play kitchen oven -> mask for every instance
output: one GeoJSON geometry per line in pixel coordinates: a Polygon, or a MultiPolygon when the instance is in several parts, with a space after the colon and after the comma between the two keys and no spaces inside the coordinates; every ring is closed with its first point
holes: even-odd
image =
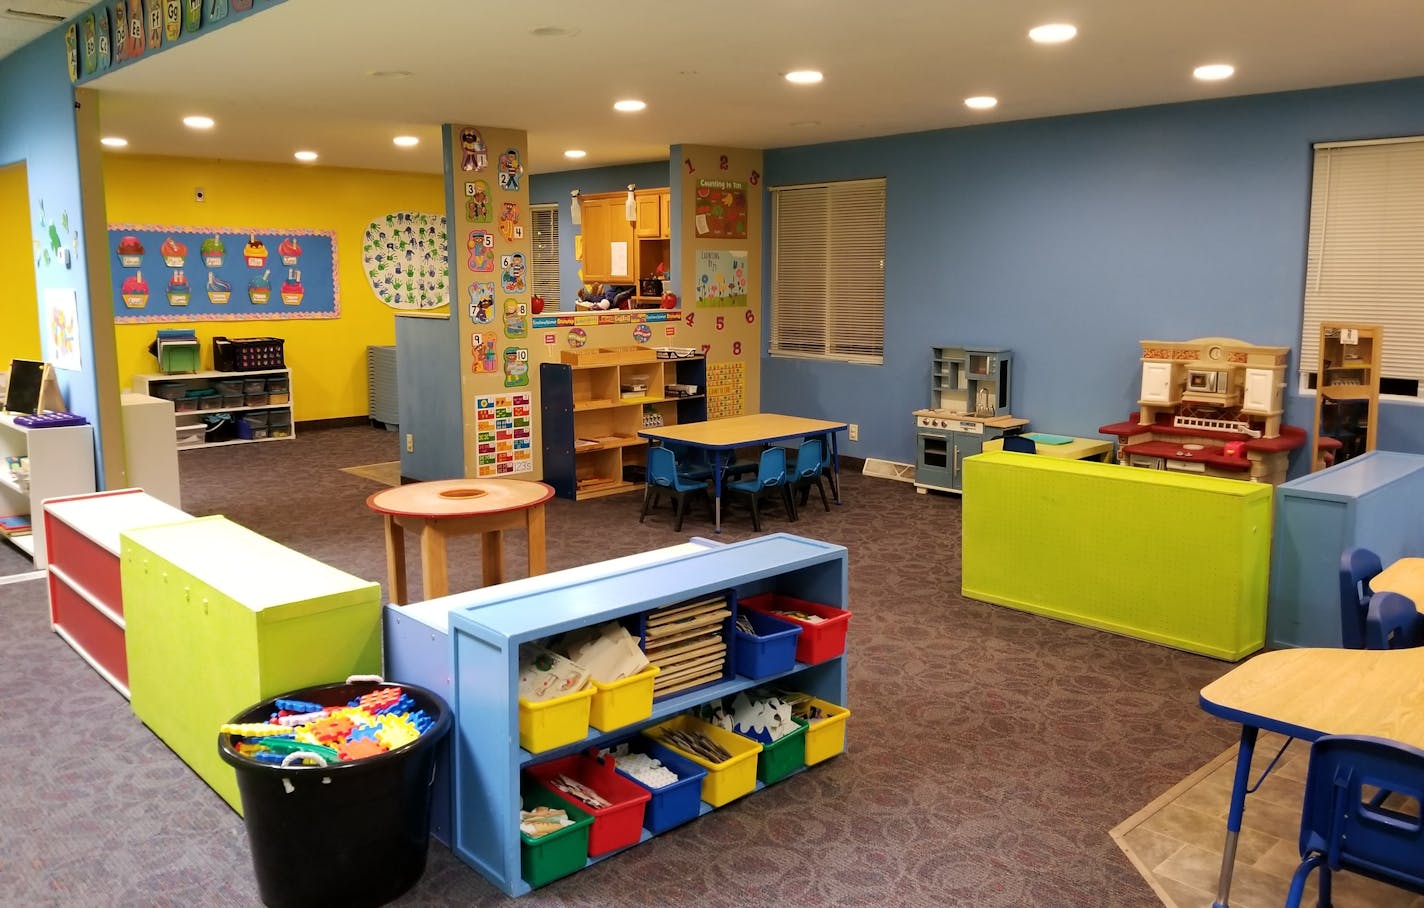
{"type": "Polygon", "coordinates": [[[922,493],[929,489],[956,492],[961,490],[963,459],[981,453],[984,440],[999,437],[1003,432],[996,428],[986,429],[986,424],[979,420],[968,420],[934,411],[916,411],[916,444],[917,452],[915,478],[916,489],[922,493]]]}

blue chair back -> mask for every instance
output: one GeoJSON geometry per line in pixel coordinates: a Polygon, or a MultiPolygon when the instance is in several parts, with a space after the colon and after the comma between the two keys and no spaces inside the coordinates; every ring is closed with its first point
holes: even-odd
{"type": "Polygon", "coordinates": [[[1030,454],[1036,454],[1036,442],[1032,439],[1027,438],[1020,435],[1009,435],[1002,438],[1002,450],[1030,454]]]}
{"type": "Polygon", "coordinates": [[[647,454],[647,484],[671,488],[675,486],[677,478],[676,471],[676,457],[670,449],[663,447],[650,447],[647,454]]]}
{"type": "Polygon", "coordinates": [[[773,446],[764,450],[761,455],[758,468],[757,481],[758,487],[767,488],[786,482],[786,453],[784,448],[773,446]]]}
{"type": "Polygon", "coordinates": [[[810,479],[819,475],[824,465],[823,444],[819,438],[808,438],[803,440],[798,448],[794,468],[794,475],[796,479],[810,479]]]}
{"type": "Polygon", "coordinates": [[[1339,579],[1341,603],[1341,638],[1343,648],[1365,649],[1365,624],[1372,592],[1369,581],[1383,570],[1379,556],[1369,548],[1353,547],[1342,553],[1339,569],[1339,579]]]}
{"type": "Polygon", "coordinates": [[[1421,618],[1412,599],[1398,593],[1386,591],[1375,593],[1371,596],[1368,608],[1365,633],[1365,648],[1374,650],[1411,648],[1419,646],[1424,640],[1424,631],[1421,627],[1421,618]]]}
{"type": "Polygon", "coordinates": [[[1304,860],[1293,879],[1287,905],[1297,905],[1310,867],[1321,866],[1321,895],[1329,893],[1329,873],[1344,869],[1417,892],[1424,892],[1424,830],[1419,812],[1424,801],[1424,751],[1399,742],[1364,736],[1323,736],[1312,744],[1302,811],[1300,850],[1304,860]],[[1380,804],[1366,787],[1392,792],[1390,799],[1380,804]]]}

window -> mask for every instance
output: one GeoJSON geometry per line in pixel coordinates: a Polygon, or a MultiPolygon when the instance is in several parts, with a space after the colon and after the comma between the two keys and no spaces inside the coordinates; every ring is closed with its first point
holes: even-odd
{"type": "Polygon", "coordinates": [[[532,294],[544,298],[547,308],[556,310],[561,308],[560,295],[558,205],[531,205],[531,225],[533,232],[532,260],[530,269],[532,294]]]}
{"type": "Polygon", "coordinates": [[[885,179],[869,180],[773,188],[771,326],[770,354],[878,364],[883,362],[884,332],[885,179]]]}
{"type": "Polygon", "coordinates": [[[1315,145],[1315,151],[1300,357],[1301,391],[1313,389],[1319,361],[1319,333],[1322,320],[1380,325],[1383,329],[1381,392],[1419,397],[1424,373],[1424,137],[1315,145]]]}

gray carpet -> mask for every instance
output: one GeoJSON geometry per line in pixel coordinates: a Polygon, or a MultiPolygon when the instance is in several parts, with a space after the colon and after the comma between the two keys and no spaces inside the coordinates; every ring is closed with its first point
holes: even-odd
{"type": "MultiPolygon", "coordinates": [[[[1111,828],[1233,742],[1236,730],[1197,708],[1198,689],[1230,668],[1225,663],[960,598],[960,503],[954,496],[917,495],[911,485],[851,474],[844,477],[844,504],[827,513],[814,501],[795,525],[773,511],[763,526],[847,545],[851,554],[850,709],[848,753],[521,899],[521,905],[596,906],[1148,906],[1157,899],[1108,835],[1111,828]]],[[[256,905],[243,822],[127,710],[127,703],[50,631],[42,582],[0,586],[0,905],[256,905]]],[[[181,454],[185,509],[196,515],[222,514],[280,542],[362,577],[385,581],[381,523],[362,503],[382,485],[340,469],[396,459],[396,436],[374,428],[307,431],[291,442],[187,451],[181,454]]],[[[555,499],[547,513],[550,570],[676,543],[688,535],[711,535],[710,519],[696,510],[676,535],[669,506],[637,523],[640,496],[629,494],[576,503],[555,499]]],[[[496,905],[508,900],[441,846],[433,843],[427,874],[401,905],[496,905]]],[[[479,584],[478,542],[451,551],[452,590],[479,584]]],[[[752,536],[744,507],[728,515],[728,541],[752,536]]],[[[517,572],[524,563],[524,542],[513,533],[506,563],[517,572]]],[[[419,570],[411,553],[412,594],[419,597],[419,570]]]]}

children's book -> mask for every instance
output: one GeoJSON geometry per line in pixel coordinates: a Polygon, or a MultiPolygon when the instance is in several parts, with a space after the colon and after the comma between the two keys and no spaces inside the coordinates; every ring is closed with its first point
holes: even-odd
{"type": "Polygon", "coordinates": [[[0,515],[0,532],[7,536],[27,535],[32,531],[31,522],[28,515],[0,515]]]}

